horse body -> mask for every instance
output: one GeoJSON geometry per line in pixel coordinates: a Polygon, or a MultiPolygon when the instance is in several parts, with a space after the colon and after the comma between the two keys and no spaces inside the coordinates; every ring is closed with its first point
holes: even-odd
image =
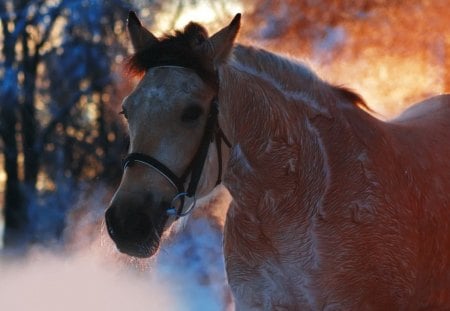
{"type": "MultiPolygon", "coordinates": [[[[407,110],[404,114],[388,123],[377,120],[359,107],[366,104],[353,92],[323,82],[304,66],[268,52],[233,44],[240,24],[237,16],[230,25],[210,37],[199,24],[190,24],[175,36],[157,39],[143,27],[134,15],[130,15],[129,29],[136,52],[131,67],[145,73],[144,79],[123,105],[128,111],[131,140],[130,151],[156,156],[166,169],[144,168],[140,162],[128,167],[106,215],[108,231],[122,251],[138,256],[150,256],[157,250],[160,236],[171,221],[165,211],[174,195],[173,189],[161,175],[170,168],[179,176],[190,162],[197,146],[201,145],[201,132],[207,122],[207,112],[216,97],[219,104],[219,123],[232,145],[224,180],[233,200],[227,214],[224,232],[224,253],[228,278],[238,310],[397,310],[450,309],[450,160],[450,95],[434,97],[407,110]],[[186,55],[193,58],[186,62],[186,55]]],[[[202,177],[204,189],[211,188],[217,173],[216,153],[211,151],[202,177]]]]}
{"type": "MultiPolygon", "coordinates": [[[[268,309],[285,308],[354,310],[359,309],[379,309],[444,308],[450,307],[450,229],[447,221],[450,217],[450,145],[441,142],[450,141],[450,96],[440,96],[419,104],[391,123],[383,123],[353,105],[328,86],[322,85],[322,92],[328,92],[327,102],[295,100],[291,94],[280,94],[265,77],[258,77],[258,68],[253,67],[245,72],[241,64],[222,71],[221,82],[229,81],[234,90],[221,89],[223,94],[233,94],[233,99],[225,97],[219,101],[227,103],[221,111],[224,124],[230,124],[229,134],[234,142],[225,183],[234,200],[229,210],[225,229],[224,248],[230,284],[242,309],[268,309]]],[[[313,98],[320,98],[300,84],[297,91],[313,98]]],[[[260,52],[260,62],[266,64],[264,52],[260,52]]]]}

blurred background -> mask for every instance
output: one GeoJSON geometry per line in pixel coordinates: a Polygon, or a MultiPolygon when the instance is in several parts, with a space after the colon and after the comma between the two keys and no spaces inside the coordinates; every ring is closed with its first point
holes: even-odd
{"type": "MultiPolygon", "coordinates": [[[[165,310],[222,310],[230,307],[231,299],[227,290],[221,250],[221,230],[229,196],[219,189],[185,225],[182,233],[169,239],[156,259],[140,261],[118,255],[105,233],[102,221],[103,213],[121,176],[120,161],[127,149],[126,125],[119,114],[121,101],[132,89],[136,82],[125,74],[123,63],[131,51],[125,27],[128,10],[135,10],[142,21],[154,34],[160,35],[182,27],[191,20],[203,23],[212,33],[227,24],[236,13],[243,12],[242,28],[237,41],[258,46],[302,60],[327,81],[349,87],[359,92],[380,119],[389,119],[410,105],[427,97],[450,91],[450,8],[448,0],[363,0],[359,1],[337,0],[274,1],[266,0],[128,0],[1,0],[0,5],[0,248],[0,305],[32,284],[27,277],[18,282],[16,270],[39,279],[50,261],[63,277],[53,282],[65,282],[85,271],[86,279],[93,274],[79,257],[94,257],[116,270],[134,271],[145,284],[144,296],[152,303],[159,300],[165,310]],[[34,262],[39,262],[41,268],[33,269],[34,262]],[[13,268],[19,263],[27,269],[13,268]],[[171,298],[176,292],[178,302],[171,298]]],[[[98,288],[106,288],[105,273],[99,276],[98,288]]],[[[75,291],[84,287],[73,282],[75,291]]],[[[36,294],[35,287],[30,287],[28,292],[36,294]]],[[[48,292],[54,294],[57,289],[49,287],[48,292]]]]}

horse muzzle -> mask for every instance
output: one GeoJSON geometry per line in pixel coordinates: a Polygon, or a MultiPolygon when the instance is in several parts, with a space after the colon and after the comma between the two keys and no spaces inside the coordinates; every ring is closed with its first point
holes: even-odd
{"type": "Polygon", "coordinates": [[[131,256],[143,258],[150,257],[155,254],[159,247],[160,239],[167,217],[163,213],[154,219],[146,213],[138,212],[133,212],[125,213],[122,215],[118,212],[120,211],[116,206],[112,205],[108,209],[105,214],[105,220],[108,233],[111,238],[115,243],[118,250],[131,256]]]}

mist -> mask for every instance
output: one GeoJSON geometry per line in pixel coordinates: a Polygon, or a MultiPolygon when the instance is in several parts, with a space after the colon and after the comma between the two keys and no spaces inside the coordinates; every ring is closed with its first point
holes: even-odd
{"type": "Polygon", "coordinates": [[[65,234],[65,245],[57,247],[34,247],[29,250],[24,258],[12,257],[0,257],[0,310],[22,311],[27,310],[39,311],[60,310],[134,310],[228,310],[231,305],[231,297],[226,282],[222,250],[222,231],[224,216],[229,200],[229,194],[221,187],[206,198],[200,201],[200,206],[190,218],[181,222],[167,234],[157,255],[150,259],[141,259],[133,258],[118,252],[106,232],[103,219],[104,201],[108,194],[100,188],[89,197],[81,197],[78,205],[72,213],[65,234]]]}
{"type": "Polygon", "coordinates": [[[35,254],[20,264],[2,264],[0,268],[2,279],[0,286],[0,309],[5,310],[33,310],[37,311],[52,310],[108,310],[112,311],[119,310],[180,310],[179,302],[171,294],[169,283],[152,278],[148,279],[135,274],[119,271],[110,265],[103,265],[97,260],[81,255],[69,258],[65,258],[48,253],[35,254]]]}

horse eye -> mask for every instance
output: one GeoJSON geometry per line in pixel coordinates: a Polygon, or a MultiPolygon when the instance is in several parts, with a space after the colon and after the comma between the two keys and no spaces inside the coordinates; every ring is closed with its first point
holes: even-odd
{"type": "Polygon", "coordinates": [[[118,113],[124,116],[126,120],[127,118],[128,120],[128,117],[125,109],[122,109],[122,111],[118,113]]]}
{"type": "Polygon", "coordinates": [[[200,117],[203,112],[203,110],[200,106],[196,105],[194,105],[187,107],[183,112],[181,119],[184,122],[191,122],[195,121],[200,117]]]}

